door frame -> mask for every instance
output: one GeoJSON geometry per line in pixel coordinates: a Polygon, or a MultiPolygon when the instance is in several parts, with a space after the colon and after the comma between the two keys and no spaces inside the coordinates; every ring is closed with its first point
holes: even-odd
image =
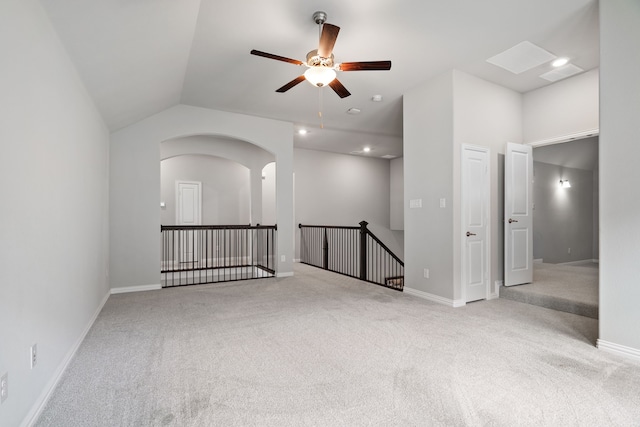
{"type": "Polygon", "coordinates": [[[485,241],[484,245],[485,257],[484,263],[485,275],[484,279],[485,283],[485,294],[484,299],[487,300],[491,298],[491,288],[490,284],[491,278],[491,163],[490,159],[491,151],[489,147],[480,146],[469,144],[462,144],[460,153],[460,184],[460,226],[461,274],[461,298],[465,305],[467,302],[467,276],[466,271],[468,254],[466,248],[466,223],[465,219],[466,205],[466,194],[464,182],[466,175],[464,156],[466,150],[480,151],[486,154],[486,170],[484,182],[485,194],[484,214],[485,218],[485,241]]]}

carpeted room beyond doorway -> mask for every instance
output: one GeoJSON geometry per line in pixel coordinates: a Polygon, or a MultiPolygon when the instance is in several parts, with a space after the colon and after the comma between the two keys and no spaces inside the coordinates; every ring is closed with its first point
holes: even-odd
{"type": "Polygon", "coordinates": [[[294,277],[197,286],[111,296],[39,418],[38,426],[176,426],[243,425],[294,426],[307,425],[638,425],[640,421],[640,363],[597,350],[593,345],[597,337],[597,320],[502,299],[475,303],[455,309],[297,263],[294,277]]]}

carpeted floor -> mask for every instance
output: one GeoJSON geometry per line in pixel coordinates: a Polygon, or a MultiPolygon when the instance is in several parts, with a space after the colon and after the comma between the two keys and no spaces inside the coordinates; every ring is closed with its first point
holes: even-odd
{"type": "Polygon", "coordinates": [[[599,276],[598,264],[592,263],[586,263],[582,265],[570,265],[539,263],[534,263],[534,283],[500,288],[500,297],[561,311],[598,319],[598,292],[599,276]]]}
{"type": "Polygon", "coordinates": [[[502,299],[478,302],[456,309],[297,263],[295,277],[249,281],[116,295],[109,299],[41,415],[37,426],[432,426],[569,426],[640,426],[640,363],[596,350],[597,320],[502,299]]]}

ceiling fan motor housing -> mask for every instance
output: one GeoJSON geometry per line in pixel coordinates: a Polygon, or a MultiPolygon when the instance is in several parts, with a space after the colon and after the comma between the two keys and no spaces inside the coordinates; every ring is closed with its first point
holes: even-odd
{"type": "Polygon", "coordinates": [[[332,68],[334,67],[334,55],[332,54],[327,58],[321,57],[318,53],[317,49],[309,52],[306,57],[306,62],[309,67],[316,66],[320,66],[332,68]]]}

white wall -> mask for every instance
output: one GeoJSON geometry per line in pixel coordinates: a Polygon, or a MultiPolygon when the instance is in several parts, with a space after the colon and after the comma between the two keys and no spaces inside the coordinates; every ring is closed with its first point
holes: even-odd
{"type": "Polygon", "coordinates": [[[277,204],[278,226],[277,251],[279,262],[276,268],[278,275],[291,275],[293,265],[293,124],[284,122],[182,105],[178,105],[112,134],[110,150],[111,159],[110,204],[110,231],[111,287],[123,287],[157,285],[160,280],[160,214],[158,209],[160,201],[160,142],[194,135],[221,136],[248,142],[259,146],[275,155],[277,166],[277,204]]]}
{"type": "Polygon", "coordinates": [[[569,135],[577,135],[584,136],[590,133],[597,133],[599,126],[599,109],[598,104],[599,70],[595,69],[524,94],[523,99],[523,112],[524,116],[523,131],[524,142],[533,143],[563,138],[569,135]]]}
{"type": "Polygon", "coordinates": [[[637,164],[640,153],[640,57],[637,53],[640,49],[640,3],[635,0],[600,1],[601,66],[600,71],[600,138],[599,142],[600,168],[600,288],[599,319],[600,333],[598,347],[612,351],[621,351],[640,359],[640,285],[640,222],[637,217],[640,210],[640,200],[637,189],[640,184],[640,169],[637,164]]]}
{"type": "Polygon", "coordinates": [[[220,157],[197,155],[183,155],[161,160],[161,200],[165,203],[165,207],[160,209],[162,225],[176,225],[176,181],[196,181],[201,183],[201,223],[205,225],[246,225],[251,222],[250,201],[251,201],[250,170],[241,164],[220,157]]]}
{"type": "Polygon", "coordinates": [[[108,131],[39,3],[34,0],[3,0],[0,4],[0,51],[3,55],[0,70],[0,142],[2,149],[0,160],[0,197],[3,202],[0,232],[0,375],[8,373],[9,397],[0,407],[0,425],[8,427],[30,422],[60,374],[107,297],[109,290],[106,276],[108,264],[108,131]],[[38,347],[38,363],[32,371],[29,364],[29,347],[35,343],[38,347]]]}

